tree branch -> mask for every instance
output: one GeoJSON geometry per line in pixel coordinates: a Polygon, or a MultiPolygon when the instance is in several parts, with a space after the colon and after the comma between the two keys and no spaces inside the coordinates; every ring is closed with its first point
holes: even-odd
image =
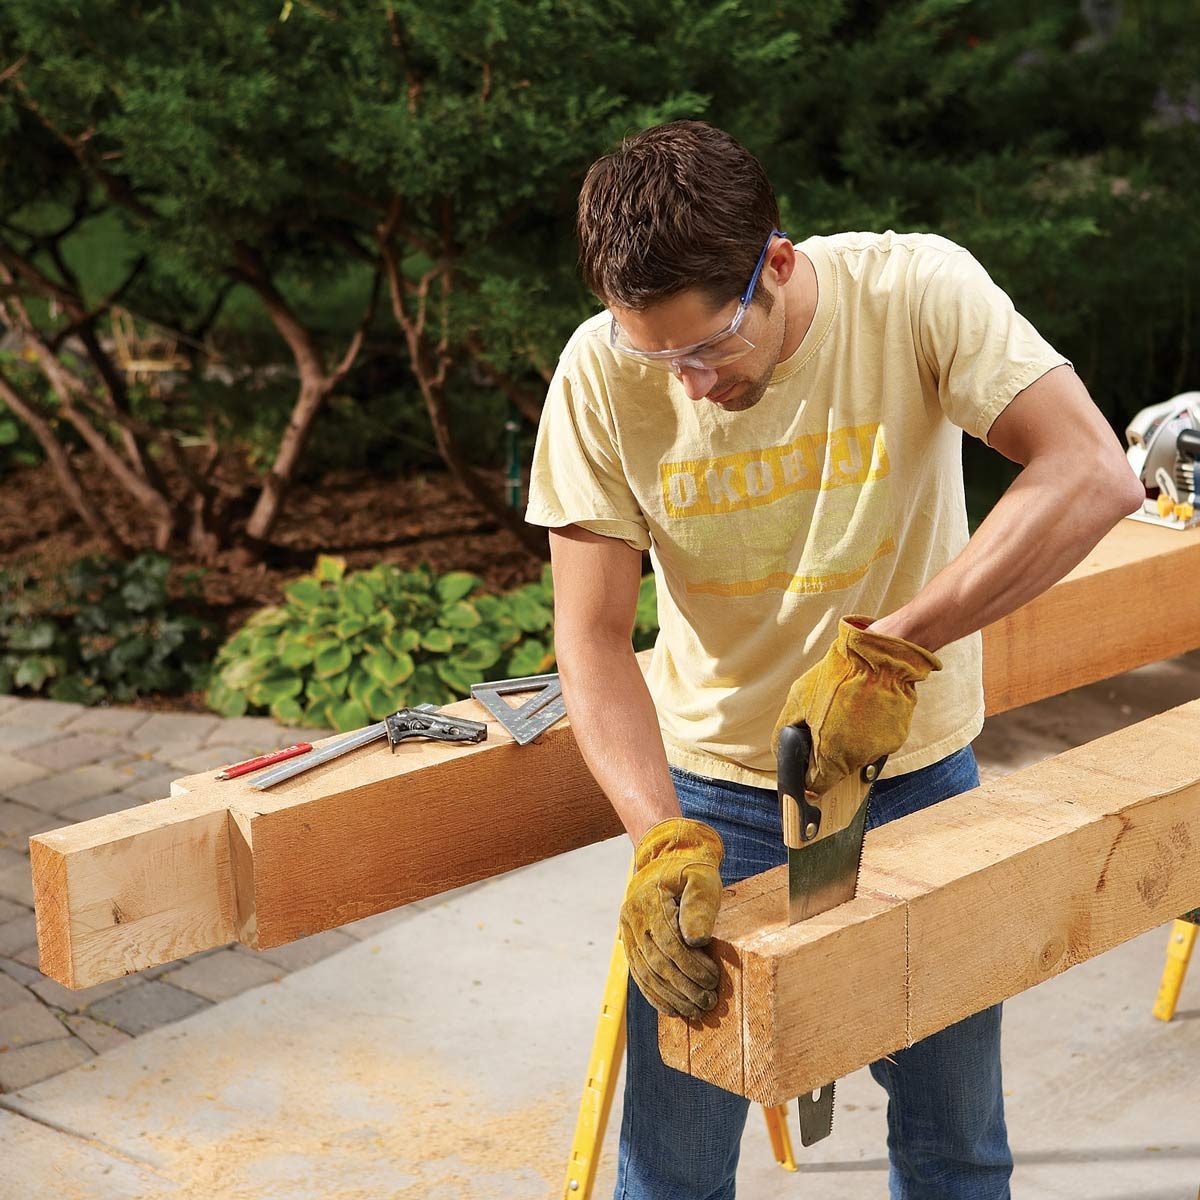
{"type": "Polygon", "coordinates": [[[128,556],[129,549],[96,505],[91,502],[65,449],[57,439],[49,422],[21,396],[15,387],[0,368],[0,395],[11,412],[30,429],[41,446],[65,496],[85,524],[102,542],[110,552],[120,557],[128,556]]]}

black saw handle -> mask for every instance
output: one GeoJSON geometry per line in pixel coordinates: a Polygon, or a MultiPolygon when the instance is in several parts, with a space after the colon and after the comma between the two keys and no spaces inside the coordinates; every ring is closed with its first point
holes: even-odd
{"type": "Polygon", "coordinates": [[[784,843],[790,848],[796,849],[813,840],[820,830],[821,810],[808,802],[806,792],[806,776],[812,752],[812,734],[807,723],[802,721],[782,728],[778,739],[777,762],[778,793],[781,810],[784,843]]]}

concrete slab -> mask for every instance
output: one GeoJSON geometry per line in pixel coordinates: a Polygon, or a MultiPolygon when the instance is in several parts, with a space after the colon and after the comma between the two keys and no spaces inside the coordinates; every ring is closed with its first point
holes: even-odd
{"type": "Polygon", "coordinates": [[[24,1200],[37,1196],[53,1197],[57,1200],[151,1200],[162,1195],[163,1181],[150,1169],[107,1150],[101,1145],[49,1128],[18,1114],[0,1109],[0,1141],[5,1147],[4,1171],[0,1179],[0,1200],[24,1200]]]}
{"type": "Polygon", "coordinates": [[[66,1037],[11,1048],[0,1056],[0,1093],[11,1092],[70,1070],[91,1059],[94,1054],[87,1045],[68,1033],[66,1037]]]}
{"type": "MultiPolygon", "coordinates": [[[[93,1063],[4,1098],[16,1110],[98,1143],[157,1173],[161,1196],[181,1200],[355,1200],[386,1195],[393,1200],[449,1200],[467,1193],[530,1200],[559,1196],[628,858],[627,843],[617,840],[537,865],[427,907],[334,957],[111,1051],[93,1063]]],[[[1167,937],[1157,930],[1010,1002],[1006,1017],[1005,1065],[1010,1127],[1018,1162],[1014,1193],[1035,1200],[1088,1196],[1094,1200],[1190,1200],[1200,1178],[1195,1062],[1200,1061],[1200,972],[1186,982],[1178,1019],[1166,1026],[1149,1016],[1167,937]]],[[[886,1193],[885,1099],[864,1069],[841,1083],[834,1137],[797,1154],[806,1180],[790,1179],[773,1164],[760,1111],[750,1112],[738,1193],[741,1200],[772,1200],[789,1193],[873,1200],[886,1193]]],[[[611,1196],[618,1098],[595,1198],[611,1196]]],[[[100,1183],[88,1200],[123,1196],[100,1183]]]]}

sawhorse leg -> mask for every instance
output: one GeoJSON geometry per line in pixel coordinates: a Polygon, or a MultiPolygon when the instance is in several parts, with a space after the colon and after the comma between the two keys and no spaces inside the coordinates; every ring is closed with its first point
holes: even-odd
{"type": "MultiPolygon", "coordinates": [[[[626,1043],[626,1005],[628,982],[628,965],[619,935],[614,945],[569,1160],[563,1194],[564,1200],[590,1200],[614,1092],[615,1084],[626,1043]]],[[[786,1104],[763,1108],[775,1160],[786,1170],[797,1171],[789,1130],[786,1104]]]]}
{"type": "Polygon", "coordinates": [[[1200,919],[1200,909],[1184,918],[1173,922],[1167,950],[1167,958],[1152,1014],[1162,1021],[1170,1021],[1174,1014],[1188,965],[1200,928],[1193,920],[1200,919]]]}

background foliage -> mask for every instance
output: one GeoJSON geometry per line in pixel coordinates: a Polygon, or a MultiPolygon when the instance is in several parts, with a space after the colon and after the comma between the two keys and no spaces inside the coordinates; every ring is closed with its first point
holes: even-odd
{"type": "Polygon", "coordinates": [[[144,694],[189,691],[204,685],[218,638],[215,625],[191,609],[186,579],[183,596],[168,596],[167,579],[171,565],[166,557],[146,554],[125,563],[94,557],[77,560],[59,581],[41,581],[28,569],[0,570],[0,694],[15,691],[45,695],[55,700],[91,704],[107,701],[129,702],[144,694]]]}
{"type": "Polygon", "coordinates": [[[40,334],[51,357],[75,356],[82,389],[65,412],[62,391],[0,372],[75,456],[86,425],[125,456],[131,489],[142,478],[147,542],[205,553],[235,542],[262,554],[292,481],[334,463],[404,469],[443,460],[482,506],[518,525],[474,467],[500,463],[502,422],[511,409],[532,429],[542,388],[568,332],[593,306],[576,279],[570,221],[585,167],[627,132],[671,117],[699,116],[729,129],[762,157],[776,183],[792,237],[849,228],[934,229],[970,247],[1046,335],[1073,361],[1113,423],[1200,380],[1193,264],[1200,252],[1200,12],[1191,0],[733,0],[707,5],[478,0],[440,7],[413,0],[182,5],[160,0],[0,0],[0,265],[8,274],[8,322],[26,339],[40,334]],[[145,335],[168,331],[185,363],[162,389],[127,388],[87,341],[104,350],[113,306],[131,309],[145,335]],[[12,309],[14,295],[25,304],[33,333],[12,309]]]}

